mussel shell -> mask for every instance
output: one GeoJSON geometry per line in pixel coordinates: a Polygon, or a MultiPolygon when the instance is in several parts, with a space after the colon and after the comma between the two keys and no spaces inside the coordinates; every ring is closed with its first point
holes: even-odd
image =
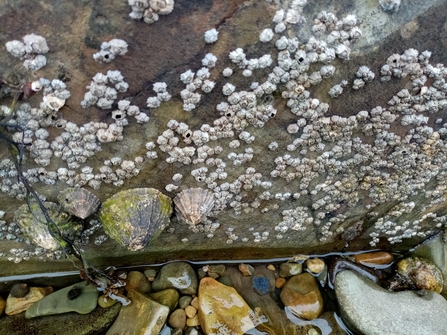
{"type": "Polygon", "coordinates": [[[30,291],[28,284],[24,283],[17,283],[13,285],[10,291],[10,295],[13,297],[18,298],[22,298],[26,296],[30,291]]]}
{"type": "MultiPolygon", "coordinates": [[[[27,204],[26,204],[19,207],[16,211],[14,216],[14,220],[19,226],[23,235],[35,244],[50,250],[55,250],[61,247],[58,241],[53,237],[49,231],[45,217],[37,203],[32,203],[29,208],[27,204]]],[[[59,229],[62,235],[69,240],[74,240],[79,237],[82,231],[83,227],[82,223],[72,221],[72,216],[62,210],[60,206],[51,202],[44,202],[44,205],[47,210],[49,216],[59,229]]]]}
{"type": "Polygon", "coordinates": [[[132,251],[144,248],[151,239],[158,235],[169,223],[169,219],[172,213],[172,202],[170,198],[154,188],[137,188],[119,192],[114,195],[103,203],[99,215],[100,220],[106,233],[121,245],[132,251]]]}
{"type": "Polygon", "coordinates": [[[99,199],[92,193],[85,189],[84,188],[73,188],[69,188],[62,190],[59,194],[58,199],[61,206],[67,211],[71,214],[80,218],[84,219],[97,211],[99,207],[100,203],[99,199]]]}
{"type": "Polygon", "coordinates": [[[174,201],[177,218],[181,221],[185,222],[191,225],[195,225],[199,223],[203,222],[213,209],[215,200],[213,193],[205,189],[199,188],[193,188],[184,190],[175,196],[174,201]]]}
{"type": "Polygon", "coordinates": [[[80,296],[82,292],[82,290],[78,285],[74,285],[68,292],[67,294],[67,298],[70,300],[73,300],[80,296]]]}

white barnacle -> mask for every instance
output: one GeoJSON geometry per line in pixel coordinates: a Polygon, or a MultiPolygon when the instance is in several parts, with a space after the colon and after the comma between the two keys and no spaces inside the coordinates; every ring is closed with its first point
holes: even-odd
{"type": "Polygon", "coordinates": [[[228,95],[232,94],[235,90],[236,87],[230,83],[226,83],[222,88],[222,92],[224,95],[228,95]]]}
{"type": "MultiPolygon", "coordinates": [[[[143,19],[145,23],[151,24],[159,20],[158,12],[157,14],[152,8],[149,8],[145,10],[143,15],[143,19]]],[[[134,13],[133,11],[131,14],[134,13]]],[[[138,17],[139,15],[135,16],[138,17]]]]}
{"type": "Polygon", "coordinates": [[[192,82],[194,79],[194,72],[190,71],[192,70],[187,70],[187,71],[183,73],[180,75],[180,79],[184,84],[188,84],[192,82]]]}
{"type": "Polygon", "coordinates": [[[217,57],[211,53],[207,53],[203,59],[202,60],[202,65],[210,68],[215,66],[217,61],[217,57]]]}
{"type": "Polygon", "coordinates": [[[8,52],[15,57],[20,57],[24,56],[26,52],[26,48],[25,44],[18,40],[14,40],[12,41],[8,41],[5,45],[8,52]]]}
{"type": "Polygon", "coordinates": [[[281,38],[276,41],[275,46],[276,46],[278,50],[283,50],[287,48],[289,43],[287,37],[283,36],[281,38]]]}
{"type": "Polygon", "coordinates": [[[151,9],[155,12],[161,15],[167,15],[171,13],[173,11],[174,7],[174,0],[149,0],[149,4],[151,9]]]}
{"type": "Polygon", "coordinates": [[[211,92],[215,85],[215,82],[208,80],[207,78],[203,83],[201,88],[203,92],[207,93],[211,92]]]}
{"type": "Polygon", "coordinates": [[[45,38],[39,35],[31,34],[27,35],[26,34],[23,38],[26,48],[26,52],[32,54],[32,53],[39,54],[44,54],[48,52],[49,50],[47,43],[45,38]]]}
{"type": "Polygon", "coordinates": [[[222,71],[222,75],[225,77],[229,77],[233,74],[233,70],[232,69],[227,67],[228,68],[226,68],[222,71]]]}
{"type": "Polygon", "coordinates": [[[204,38],[206,43],[209,44],[216,42],[218,40],[218,36],[219,32],[214,28],[209,30],[204,33],[204,38]]]}
{"type": "Polygon", "coordinates": [[[274,35],[274,34],[271,28],[266,28],[260,33],[259,38],[260,41],[265,43],[271,41],[274,35]]]}
{"type": "Polygon", "coordinates": [[[240,63],[245,60],[246,57],[244,52],[242,48],[237,48],[237,49],[231,52],[230,52],[229,56],[230,60],[234,63],[240,63]]]}
{"type": "Polygon", "coordinates": [[[365,82],[361,79],[355,79],[353,83],[352,89],[357,90],[361,88],[365,85],[365,82]]]}
{"type": "Polygon", "coordinates": [[[342,94],[343,90],[343,86],[339,84],[336,85],[334,85],[328,92],[329,96],[330,94],[331,98],[333,98],[337,97],[342,94]]]}
{"type": "Polygon", "coordinates": [[[45,66],[46,66],[47,60],[45,56],[40,54],[39,54],[34,57],[35,58],[30,59],[26,59],[23,64],[24,67],[28,69],[28,70],[35,71],[39,70],[45,66]]]}

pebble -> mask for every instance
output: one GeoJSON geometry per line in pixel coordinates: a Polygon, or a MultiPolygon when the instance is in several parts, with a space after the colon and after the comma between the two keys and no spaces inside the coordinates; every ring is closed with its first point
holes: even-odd
{"type": "Polygon", "coordinates": [[[160,291],[164,289],[173,288],[178,290],[182,294],[186,294],[191,295],[196,293],[198,285],[198,281],[197,276],[191,265],[185,262],[175,262],[164,265],[159,272],[152,283],[152,287],[153,291],[160,291]]]}
{"type": "Polygon", "coordinates": [[[243,274],[245,276],[249,276],[253,275],[254,271],[254,269],[251,265],[242,263],[243,264],[239,264],[239,269],[243,274]]]}
{"type": "Polygon", "coordinates": [[[186,325],[186,314],[184,309],[177,309],[172,312],[170,316],[169,315],[168,323],[170,327],[175,328],[184,329],[186,325]]]}
{"type": "Polygon", "coordinates": [[[210,265],[208,269],[208,276],[217,275],[217,278],[224,275],[226,270],[226,269],[225,265],[222,264],[218,265],[210,265]]]}
{"type": "Polygon", "coordinates": [[[436,334],[447,334],[447,301],[438,293],[431,291],[424,291],[422,296],[413,291],[391,292],[379,286],[371,281],[352,271],[345,270],[337,274],[335,281],[335,291],[343,320],[354,331],[364,335],[377,335],[382,334],[405,335],[436,334]]]}
{"type": "Polygon", "coordinates": [[[314,258],[306,260],[306,267],[313,273],[320,273],[325,268],[325,264],[324,261],[318,258],[314,258]]]}
{"type": "Polygon", "coordinates": [[[286,281],[287,280],[283,277],[282,277],[275,279],[275,287],[279,289],[283,287],[285,285],[286,281]]]}
{"type": "Polygon", "coordinates": [[[198,297],[194,297],[191,302],[190,304],[197,309],[199,308],[199,301],[198,297]]]}
{"type": "Polygon", "coordinates": [[[0,316],[2,315],[6,305],[6,301],[0,296],[0,316]]]}
{"type": "MultiPolygon", "coordinates": [[[[196,327],[200,325],[201,325],[200,320],[198,315],[197,315],[192,318],[188,318],[186,321],[186,325],[189,327],[196,327]]],[[[211,332],[210,334],[212,334],[211,332]]]]}
{"type": "Polygon", "coordinates": [[[109,308],[118,303],[118,301],[110,298],[108,297],[104,294],[103,294],[98,297],[98,305],[103,308],[109,308]]]}
{"type": "Polygon", "coordinates": [[[276,267],[272,264],[268,264],[270,265],[267,265],[267,269],[271,271],[276,271],[276,267]]]}
{"type": "Polygon", "coordinates": [[[150,282],[152,282],[155,278],[157,273],[155,269],[149,269],[144,271],[144,275],[147,277],[150,282]]]}
{"type": "Polygon", "coordinates": [[[192,301],[192,297],[190,296],[181,296],[179,300],[179,308],[184,309],[189,305],[190,305],[191,301],[192,301]]]}
{"type": "Polygon", "coordinates": [[[44,287],[46,288],[38,287],[27,288],[28,293],[21,297],[15,297],[10,293],[6,299],[6,303],[5,314],[10,315],[14,315],[22,312],[27,310],[35,303],[42,299],[46,296],[53,292],[52,287],[44,287]]]}
{"type": "Polygon", "coordinates": [[[356,263],[362,264],[366,263],[371,264],[390,264],[394,259],[393,255],[387,252],[382,251],[378,251],[376,252],[364,253],[355,255],[354,259],[356,263]]]}
{"type": "Polygon", "coordinates": [[[415,286],[417,289],[434,291],[438,293],[442,291],[444,284],[443,277],[441,271],[437,268],[435,264],[427,259],[422,258],[418,257],[409,257],[399,261],[397,265],[397,270],[398,274],[410,284],[415,286]]]}
{"type": "Polygon", "coordinates": [[[148,298],[142,294],[134,290],[130,290],[128,293],[127,298],[131,300],[131,304],[122,307],[116,320],[106,334],[107,335],[135,334],[158,335],[162,329],[169,315],[169,308],[154,301],[148,298]],[[144,316],[145,317],[138,317],[136,316],[144,316]]]}
{"type": "Polygon", "coordinates": [[[315,279],[312,275],[307,272],[293,276],[288,280],[281,291],[280,298],[284,305],[290,309],[295,315],[302,319],[311,320],[317,318],[322,313],[323,307],[323,299],[315,279]]]}
{"type": "Polygon", "coordinates": [[[146,275],[138,271],[131,271],[127,274],[126,281],[126,285],[125,287],[127,291],[134,290],[138,291],[138,292],[146,294],[151,292],[151,284],[149,280],[146,275]]]}
{"type": "Polygon", "coordinates": [[[192,306],[187,306],[185,309],[186,314],[188,318],[193,318],[197,313],[197,308],[196,308],[192,306]]]}
{"type": "Polygon", "coordinates": [[[288,263],[282,263],[280,266],[279,273],[280,277],[288,277],[299,274],[302,272],[302,264],[296,263],[290,263],[286,262],[288,263]]]}
{"type": "Polygon", "coordinates": [[[270,285],[269,280],[267,277],[263,276],[254,276],[252,280],[252,286],[253,288],[258,294],[263,295],[269,293],[270,289],[270,285]]]}
{"type": "MultiPolygon", "coordinates": [[[[198,295],[199,299],[199,303],[198,316],[202,329],[205,334],[226,333],[242,334],[255,327],[253,320],[255,315],[253,311],[234,288],[224,285],[209,277],[204,277],[200,282],[198,295]]],[[[190,326],[188,321],[193,319],[189,319],[186,324],[190,326]]]]}
{"type": "Polygon", "coordinates": [[[76,312],[80,314],[87,314],[96,309],[99,292],[95,285],[89,284],[85,281],[75,284],[81,289],[81,293],[76,299],[70,300],[67,296],[68,292],[72,289],[74,285],[62,289],[52,293],[43,298],[31,306],[25,313],[26,318],[31,318],[39,316],[58,314],[70,312],[76,312]]]}
{"type": "Polygon", "coordinates": [[[167,289],[157,292],[156,292],[149,294],[149,297],[155,301],[165,306],[169,307],[170,311],[174,310],[178,304],[179,297],[179,293],[174,289],[167,289]]]}

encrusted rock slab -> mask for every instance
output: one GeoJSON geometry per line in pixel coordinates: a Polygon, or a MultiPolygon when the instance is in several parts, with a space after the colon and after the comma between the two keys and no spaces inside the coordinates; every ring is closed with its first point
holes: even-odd
{"type": "Polygon", "coordinates": [[[426,291],[420,296],[414,291],[390,292],[384,289],[354,272],[346,270],[339,273],[335,280],[335,290],[343,320],[358,333],[366,335],[380,335],[384,334],[403,335],[438,334],[447,334],[447,301],[440,295],[432,291],[426,291]]]}
{"type": "Polygon", "coordinates": [[[115,322],[105,335],[135,334],[148,335],[158,335],[167,319],[169,312],[169,308],[160,304],[133,290],[130,290],[127,296],[132,302],[127,306],[123,306],[115,322]]]}

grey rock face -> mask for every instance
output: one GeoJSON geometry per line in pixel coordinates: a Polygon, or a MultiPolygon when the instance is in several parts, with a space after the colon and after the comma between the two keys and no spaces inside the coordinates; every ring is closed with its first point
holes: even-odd
{"type": "Polygon", "coordinates": [[[337,275],[335,282],[335,290],[343,320],[354,330],[360,334],[371,335],[391,334],[396,335],[443,334],[447,334],[447,302],[441,295],[431,291],[426,291],[420,296],[415,291],[389,292],[370,281],[351,271],[343,271],[337,275]]]}

